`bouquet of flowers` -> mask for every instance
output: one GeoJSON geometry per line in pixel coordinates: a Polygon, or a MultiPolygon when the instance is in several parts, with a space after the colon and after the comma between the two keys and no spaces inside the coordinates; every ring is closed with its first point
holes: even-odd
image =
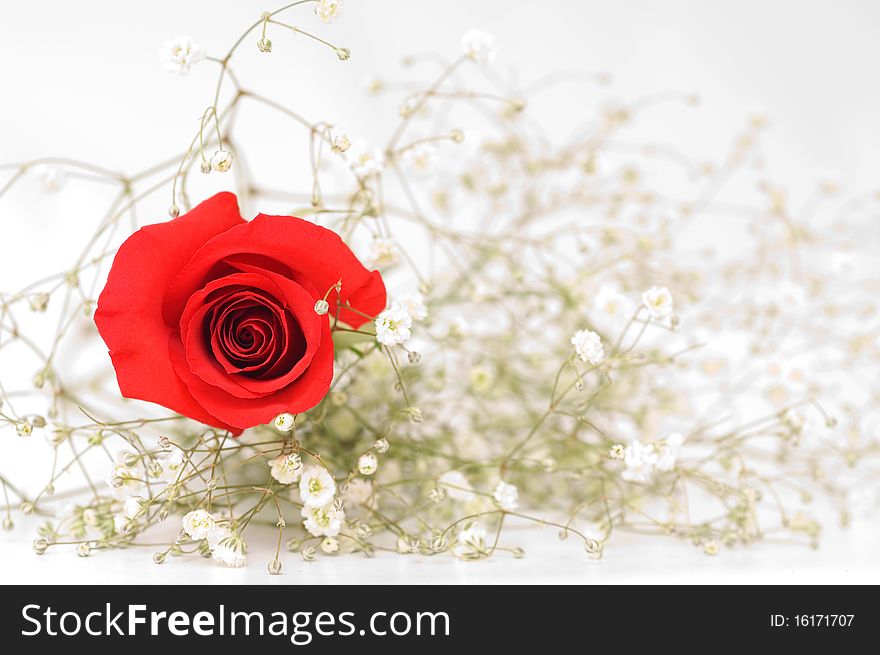
{"type": "Polygon", "coordinates": [[[72,262],[55,274],[0,295],[0,355],[17,364],[0,368],[0,433],[6,439],[46,437],[52,473],[39,484],[0,462],[6,529],[13,529],[15,513],[45,515],[33,545],[36,553],[71,545],[79,554],[149,544],[155,561],[197,553],[229,566],[245,565],[249,530],[277,530],[277,548],[268,572],[281,573],[284,548],[306,559],[380,551],[477,560],[503,553],[525,556],[505,527],[520,522],[552,527],[599,558],[619,531],[687,539],[708,555],[763,539],[816,544],[820,534],[816,497],[845,524],[854,510],[877,503],[878,361],[876,193],[837,203],[838,183],[826,178],[802,206],[794,207],[783,187],[765,178],[760,143],[765,117],[753,114],[720,162],[697,161],[674,147],[626,139],[640,117],[661,103],[698,104],[691,94],[666,93],[600,103],[560,143],[529,109],[537,97],[571,83],[608,87],[609,75],[555,73],[522,87],[491,68],[497,47],[491,34],[471,29],[450,54],[406,58],[409,69],[438,69],[429,82],[370,80],[369,95],[400,97],[395,129],[374,148],[310,113],[308,99],[293,107],[255,91],[233,71],[239,58],[273,56],[273,46],[295,35],[344,64],[354,53],[290,22],[290,17],[331,22],[342,12],[341,0],[304,0],[261,15],[225,52],[211,57],[186,35],[164,43],[160,59],[173,74],[218,69],[216,89],[183,153],[129,175],[80,161],[50,158],[2,167],[0,198],[34,177],[52,191],[71,184],[110,184],[115,196],[72,262]],[[302,133],[304,146],[294,156],[310,172],[285,188],[269,187],[246,165],[261,145],[238,139],[247,106],[257,106],[302,133]],[[201,174],[235,190],[203,195],[192,190],[201,174]],[[167,199],[169,218],[146,212],[156,198],[167,199]]]}

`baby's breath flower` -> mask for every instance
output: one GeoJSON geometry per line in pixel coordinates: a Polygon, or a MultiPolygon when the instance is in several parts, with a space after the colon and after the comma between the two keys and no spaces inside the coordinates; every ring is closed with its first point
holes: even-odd
{"type": "Polygon", "coordinates": [[[347,153],[347,158],[351,167],[355,174],[362,178],[368,177],[375,174],[381,173],[384,166],[385,160],[383,152],[377,148],[370,148],[362,141],[358,139],[349,149],[347,153]]]}
{"type": "Polygon", "coordinates": [[[136,496],[127,499],[123,505],[123,513],[127,519],[132,520],[136,518],[140,513],[145,499],[136,496]]]}
{"type": "Polygon", "coordinates": [[[651,318],[658,319],[667,317],[672,314],[674,308],[672,295],[666,287],[653,286],[642,294],[642,300],[643,304],[649,311],[651,318]]]}
{"type": "Polygon", "coordinates": [[[609,455],[612,459],[619,460],[623,460],[625,456],[625,447],[621,444],[615,444],[610,448],[609,455]]]}
{"type": "Polygon", "coordinates": [[[392,346],[404,343],[410,338],[411,334],[412,318],[408,311],[401,305],[395,304],[378,315],[375,320],[376,334],[378,342],[386,346],[392,346]]]}
{"type": "Polygon", "coordinates": [[[653,446],[644,444],[637,440],[626,447],[624,457],[624,461],[626,468],[622,474],[623,479],[628,481],[644,483],[649,481],[653,475],[655,466],[658,460],[658,454],[653,446]]]}
{"type": "Polygon", "coordinates": [[[318,0],[314,10],[317,17],[324,23],[330,23],[334,21],[338,18],[343,6],[343,0],[318,0]]]}
{"type": "Polygon", "coordinates": [[[380,454],[387,453],[390,447],[388,440],[384,438],[381,438],[374,442],[373,448],[380,454]]]}
{"type": "Polygon", "coordinates": [[[275,428],[281,432],[289,432],[294,428],[295,422],[295,417],[293,414],[285,412],[285,413],[280,414],[274,419],[273,424],[275,428]]]}
{"type": "Polygon", "coordinates": [[[315,536],[323,536],[334,537],[338,535],[344,521],[345,517],[344,511],[335,506],[332,502],[322,506],[307,506],[303,507],[301,514],[304,520],[303,525],[309,533],[315,536]]]}
{"type": "Polygon", "coordinates": [[[339,540],[332,536],[328,536],[321,540],[320,548],[324,553],[329,555],[334,554],[339,552],[340,549],[339,540]]]}
{"type": "Polygon", "coordinates": [[[404,153],[403,160],[415,171],[421,173],[425,173],[431,170],[434,166],[437,159],[435,146],[430,143],[423,142],[415,145],[407,149],[404,153]]]}
{"type": "Polygon", "coordinates": [[[396,303],[405,308],[414,321],[419,321],[427,319],[428,311],[424,301],[424,297],[419,292],[409,292],[398,295],[396,303]]]}
{"type": "Polygon", "coordinates": [[[363,505],[368,502],[373,492],[372,485],[370,481],[363,478],[353,478],[346,486],[342,496],[346,503],[352,505],[363,505]]]}
{"type": "Polygon", "coordinates": [[[442,474],[438,480],[438,485],[445,489],[449,497],[456,500],[467,500],[473,497],[472,488],[471,484],[462,472],[457,470],[453,470],[442,474]]]}
{"type": "Polygon", "coordinates": [[[243,567],[246,563],[246,545],[244,541],[240,536],[234,534],[219,541],[211,550],[211,554],[212,558],[225,566],[233,568],[243,567]]]}
{"type": "Polygon", "coordinates": [[[452,548],[452,552],[454,556],[461,559],[470,560],[482,559],[489,555],[489,549],[486,543],[486,533],[484,527],[477,525],[470,525],[458,533],[455,544],[452,548]]]}
{"type": "Polygon", "coordinates": [[[472,29],[465,33],[461,38],[461,46],[465,56],[478,63],[483,64],[488,64],[493,61],[496,53],[495,38],[489,33],[476,29],[472,29]]]}
{"type": "Polygon", "coordinates": [[[583,361],[595,365],[600,364],[604,359],[604,348],[602,344],[600,336],[595,332],[588,330],[578,330],[572,337],[570,341],[572,345],[574,345],[577,356],[583,361]]]}
{"type": "Polygon", "coordinates": [[[344,134],[336,135],[332,140],[331,148],[335,152],[340,153],[344,153],[351,147],[351,143],[348,137],[344,134]]]}
{"type": "Polygon", "coordinates": [[[231,168],[233,159],[232,153],[226,150],[221,149],[216,151],[211,159],[211,163],[213,170],[220,172],[226,172],[231,168]]]}
{"type": "Polygon", "coordinates": [[[295,482],[299,479],[302,467],[302,462],[299,454],[294,453],[282,454],[268,462],[271,475],[274,479],[283,484],[290,484],[295,482]]]}
{"type": "Polygon", "coordinates": [[[163,43],[158,54],[166,71],[183,75],[187,74],[190,70],[191,66],[205,59],[205,54],[199,46],[189,36],[179,35],[163,43]]]}
{"type": "Polygon", "coordinates": [[[400,258],[400,253],[398,248],[394,242],[390,239],[374,238],[371,242],[368,258],[371,264],[377,268],[388,268],[399,262],[400,258]]]}
{"type": "Polygon", "coordinates": [[[632,303],[628,298],[611,286],[605,285],[600,288],[593,300],[593,307],[600,316],[614,319],[619,318],[623,318],[632,313],[632,303]]]}
{"type": "Polygon", "coordinates": [[[317,507],[325,506],[331,503],[336,493],[336,484],[333,478],[323,467],[317,466],[309,466],[302,474],[299,484],[300,495],[303,503],[308,506],[317,507]]]}
{"type": "Polygon", "coordinates": [[[368,452],[361,455],[358,460],[358,471],[363,475],[371,475],[376,472],[378,465],[378,460],[375,454],[371,452],[368,452]]]}
{"type": "Polygon", "coordinates": [[[185,533],[195,540],[205,539],[208,535],[216,526],[216,521],[212,514],[203,509],[199,509],[190,512],[185,515],[182,520],[183,529],[185,533]]]}
{"type": "Polygon", "coordinates": [[[499,507],[506,511],[515,511],[518,507],[518,490],[516,486],[500,480],[493,493],[493,496],[499,507]]]}

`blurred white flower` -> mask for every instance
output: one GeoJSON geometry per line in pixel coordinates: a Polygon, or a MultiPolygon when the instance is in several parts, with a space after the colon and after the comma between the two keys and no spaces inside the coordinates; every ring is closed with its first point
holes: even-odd
{"type": "Polygon", "coordinates": [[[570,341],[575,348],[576,354],[582,361],[596,365],[601,363],[604,359],[604,349],[599,335],[592,331],[588,330],[578,330],[572,337],[570,341]]]}
{"type": "Polygon", "coordinates": [[[178,448],[167,453],[159,453],[156,458],[161,468],[161,472],[159,476],[159,480],[165,482],[172,482],[178,480],[185,465],[183,451],[178,448]]]}
{"type": "Polygon", "coordinates": [[[675,466],[676,462],[681,446],[684,441],[684,437],[679,433],[669,433],[657,448],[658,452],[658,459],[655,465],[656,469],[662,471],[671,471],[675,466]]]}
{"type": "Polygon", "coordinates": [[[463,473],[457,470],[451,470],[441,475],[437,484],[446,490],[449,497],[456,500],[469,500],[473,495],[471,485],[463,473]]]}
{"type": "Polygon", "coordinates": [[[348,137],[344,133],[336,136],[332,139],[331,148],[334,152],[340,153],[344,153],[351,147],[351,143],[348,137]]]}
{"type": "Polygon", "coordinates": [[[377,339],[382,345],[391,346],[404,343],[410,338],[411,334],[412,318],[408,311],[402,306],[394,303],[391,307],[383,311],[375,320],[376,333],[377,339]]]}
{"type": "Polygon", "coordinates": [[[182,520],[183,529],[192,539],[197,540],[206,538],[211,531],[216,527],[216,520],[210,513],[203,509],[199,509],[190,512],[185,515],[182,520]]]}
{"type": "Polygon", "coordinates": [[[309,466],[302,474],[299,485],[301,500],[305,505],[318,507],[326,505],[331,502],[336,493],[336,484],[333,478],[323,467],[317,466],[309,466]]]}
{"type": "Polygon", "coordinates": [[[302,462],[300,456],[296,453],[283,454],[269,461],[268,464],[271,470],[271,475],[274,479],[283,484],[290,484],[296,482],[299,478],[302,467],[302,462]]]}
{"type": "Polygon", "coordinates": [[[397,298],[397,303],[406,309],[413,320],[420,321],[427,318],[428,312],[422,294],[415,292],[409,292],[401,294],[397,298]]]}
{"type": "Polygon", "coordinates": [[[371,241],[368,260],[373,267],[378,268],[387,268],[392,266],[400,261],[400,253],[395,243],[389,239],[375,238],[371,241]]]}
{"type": "Polygon", "coordinates": [[[140,512],[142,507],[143,499],[139,497],[130,497],[123,503],[123,514],[128,519],[134,519],[140,512]]]}
{"type": "Polygon", "coordinates": [[[622,474],[624,480],[643,483],[648,482],[653,474],[655,465],[658,460],[658,454],[653,446],[644,444],[637,440],[626,447],[624,457],[624,461],[626,468],[622,474]]]}
{"type": "Polygon", "coordinates": [[[496,53],[495,39],[493,35],[477,29],[472,29],[465,33],[461,38],[461,46],[465,56],[478,63],[484,64],[488,64],[492,62],[496,53]]]}
{"type": "Polygon", "coordinates": [[[35,179],[39,181],[47,192],[57,192],[63,187],[67,179],[67,175],[63,168],[49,164],[35,166],[31,169],[31,173],[35,179]]]}
{"type": "Polygon", "coordinates": [[[166,71],[183,75],[187,74],[190,70],[191,66],[205,59],[205,54],[198,45],[189,36],[179,35],[163,43],[159,51],[159,57],[166,71]]]}
{"type": "Polygon", "coordinates": [[[493,496],[500,508],[506,511],[515,511],[518,507],[518,490],[516,486],[500,480],[493,493],[493,496]]]}
{"type": "Polygon", "coordinates": [[[659,319],[669,316],[673,311],[673,298],[668,288],[655,286],[649,289],[642,294],[642,301],[644,306],[649,310],[651,318],[659,319]]]}
{"type": "Polygon", "coordinates": [[[338,535],[342,526],[345,516],[344,511],[335,507],[332,502],[322,506],[307,506],[303,508],[301,513],[304,520],[303,525],[309,533],[315,536],[323,536],[334,537],[338,535]]]}
{"type": "Polygon", "coordinates": [[[419,143],[406,150],[403,157],[405,162],[416,172],[423,173],[430,171],[433,167],[437,160],[436,149],[434,145],[430,143],[419,143]]]}
{"type": "Polygon", "coordinates": [[[334,21],[338,18],[343,6],[342,0],[318,0],[315,7],[315,14],[323,23],[330,23],[334,21]]]}
{"type": "Polygon", "coordinates": [[[334,537],[327,536],[323,539],[320,544],[321,551],[327,554],[334,554],[340,551],[340,546],[338,540],[334,537]]]}
{"type": "Polygon", "coordinates": [[[354,505],[363,505],[368,502],[372,494],[372,483],[364,478],[355,478],[347,484],[342,497],[347,504],[354,505]]]}
{"type": "Polygon", "coordinates": [[[380,173],[384,167],[385,159],[382,150],[375,148],[369,148],[363,140],[357,140],[349,149],[347,153],[347,159],[353,171],[360,177],[367,177],[371,175],[380,173]]]}
{"type": "Polygon", "coordinates": [[[593,300],[593,307],[600,316],[610,318],[620,318],[632,313],[632,302],[624,295],[609,285],[604,285],[598,291],[593,300]]]}

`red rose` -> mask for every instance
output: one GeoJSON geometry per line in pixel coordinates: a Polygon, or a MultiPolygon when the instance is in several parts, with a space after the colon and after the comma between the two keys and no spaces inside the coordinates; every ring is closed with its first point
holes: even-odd
{"type": "Polygon", "coordinates": [[[326,395],[334,373],[330,316],[356,328],[385,308],[386,294],[380,273],[367,270],[334,232],[295,217],[259,215],[249,223],[241,218],[235,195],[221,192],[174,220],[141,228],[124,242],[117,253],[94,317],[99,331],[108,347],[123,396],[155,402],[206,424],[240,433],[243,429],[268,422],[282,412],[300,413],[314,406],[326,395]],[[318,315],[314,303],[327,296],[330,314],[318,315]]]}

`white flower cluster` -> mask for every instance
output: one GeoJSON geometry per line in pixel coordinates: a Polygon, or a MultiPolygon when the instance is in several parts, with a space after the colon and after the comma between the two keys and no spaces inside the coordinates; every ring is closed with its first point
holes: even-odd
{"type": "Polygon", "coordinates": [[[206,540],[213,559],[229,567],[243,567],[246,563],[246,546],[241,537],[234,533],[227,527],[218,523],[217,519],[209,512],[203,509],[199,509],[188,512],[182,519],[183,530],[194,541],[206,540]]]}
{"type": "Polygon", "coordinates": [[[650,481],[657,470],[663,472],[673,470],[680,450],[685,438],[680,433],[670,433],[661,442],[654,444],[644,444],[637,440],[625,447],[616,446],[612,448],[612,458],[622,458],[626,467],[622,474],[623,479],[631,482],[646,483],[650,481]]]}
{"type": "Polygon", "coordinates": [[[183,75],[187,74],[193,65],[205,59],[205,54],[199,46],[189,36],[179,35],[163,43],[159,53],[159,57],[166,71],[183,75]]]}
{"type": "Polygon", "coordinates": [[[501,481],[496,487],[493,493],[493,497],[500,508],[505,511],[515,511],[518,507],[518,490],[515,485],[501,481]]]}
{"type": "Polygon", "coordinates": [[[309,533],[315,536],[336,537],[345,521],[345,514],[340,504],[336,503],[335,499],[337,488],[335,481],[325,468],[318,466],[310,466],[304,470],[299,482],[300,498],[303,504],[301,514],[304,520],[303,525],[309,533]]]}
{"type": "Polygon", "coordinates": [[[403,344],[410,338],[413,321],[419,321],[427,318],[427,308],[421,295],[417,293],[407,293],[401,295],[390,307],[379,314],[375,320],[376,338],[382,345],[391,346],[403,344]]]}
{"type": "Polygon", "coordinates": [[[475,62],[482,64],[489,64],[493,61],[496,54],[496,46],[494,36],[486,32],[472,28],[461,37],[461,45],[464,55],[475,62]]]}
{"type": "Polygon", "coordinates": [[[594,365],[598,365],[604,361],[604,348],[602,344],[600,336],[595,332],[588,330],[578,330],[573,336],[570,341],[575,348],[577,356],[583,361],[594,365]]]}
{"type": "Polygon", "coordinates": [[[642,294],[642,300],[643,304],[648,310],[651,318],[656,319],[662,319],[671,315],[674,309],[673,298],[668,288],[655,286],[649,289],[642,294]]]}
{"type": "Polygon", "coordinates": [[[343,6],[342,0],[318,0],[314,10],[316,16],[324,23],[330,23],[334,21],[338,18],[343,6]]]}

